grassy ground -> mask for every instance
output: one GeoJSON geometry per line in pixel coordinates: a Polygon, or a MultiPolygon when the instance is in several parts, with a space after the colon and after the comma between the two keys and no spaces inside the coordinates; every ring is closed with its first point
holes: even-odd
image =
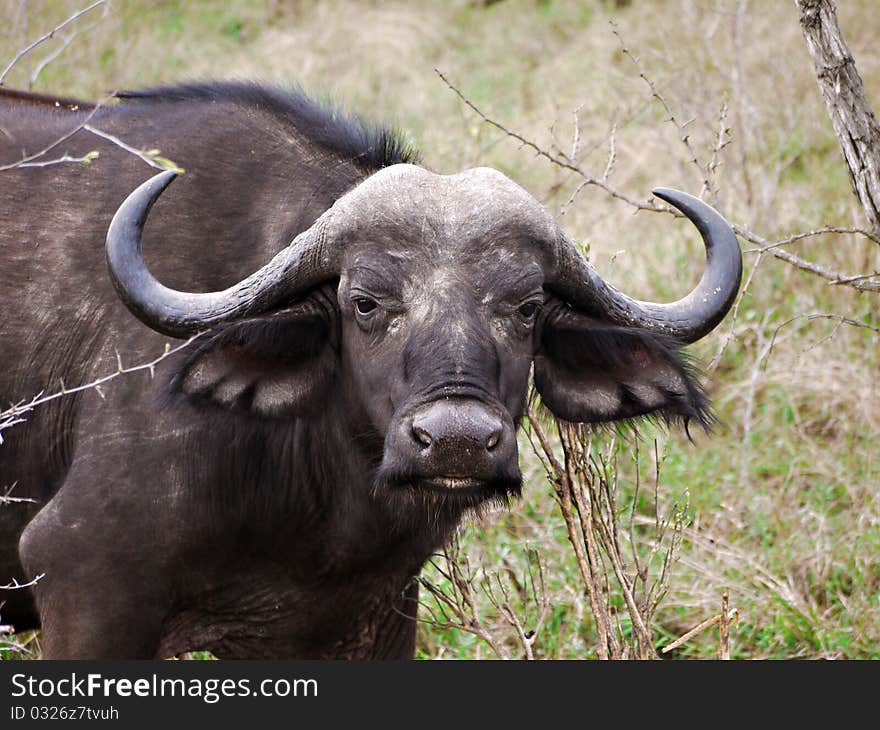
{"type": "MultiPolygon", "coordinates": [[[[485,114],[553,155],[557,149],[577,158],[582,168],[600,179],[614,149],[608,184],[632,199],[643,201],[658,184],[700,193],[708,164],[716,161],[708,199],[731,220],[770,241],[829,224],[860,226],[863,222],[814,79],[792,2],[662,0],[629,2],[527,0],[427,2],[118,2],[104,16],[99,8],[77,22],[81,34],[32,81],[34,90],[93,98],[109,90],[194,78],[256,78],[301,86],[407,130],[430,168],[445,172],[482,163],[502,169],[559,213],[572,236],[588,245],[593,262],[616,286],[641,299],[669,300],[682,295],[700,274],[702,255],[691,229],[667,215],[640,211],[577,176],[480,119],[436,74],[436,67],[485,114]]],[[[652,521],[654,500],[632,500],[636,472],[647,485],[655,481],[654,442],[660,457],[659,513],[683,510],[682,542],[653,625],[657,648],[718,612],[724,591],[740,616],[731,630],[731,655],[742,658],[880,658],[880,404],[878,331],[841,322],[837,314],[877,328],[878,296],[832,285],[768,255],[759,257],[743,240],[748,285],[734,316],[692,350],[707,368],[707,380],[721,423],[713,436],[643,431],[639,465],[630,440],[618,460],[622,517],[634,506],[637,525],[652,521]]],[[[541,464],[523,440],[526,491],[520,504],[465,527],[460,538],[460,559],[472,567],[476,584],[496,575],[512,592],[523,620],[531,626],[537,611],[528,601],[528,567],[541,563],[550,610],[532,645],[538,658],[595,657],[595,636],[579,573],[541,464]]],[[[87,3],[1,1],[0,63],[87,3]]],[[[880,57],[875,50],[879,28],[873,0],[852,0],[839,6],[841,24],[874,105],[880,105],[880,57]]],[[[786,249],[836,270],[855,275],[880,270],[878,246],[859,236],[813,236],[786,249]]],[[[419,636],[419,657],[494,657],[492,645],[465,630],[424,625],[419,636]]],[[[496,644],[517,657],[516,633],[486,594],[477,591],[478,613],[496,644]]],[[[6,84],[26,88],[40,60],[59,47],[58,39],[46,43],[12,69],[6,84]]],[[[698,634],[668,656],[705,659],[716,655],[713,629],[698,634]]],[[[447,590],[449,581],[434,567],[425,573],[434,585],[447,590]]],[[[650,537],[636,529],[637,551],[650,549],[650,537]]]]}

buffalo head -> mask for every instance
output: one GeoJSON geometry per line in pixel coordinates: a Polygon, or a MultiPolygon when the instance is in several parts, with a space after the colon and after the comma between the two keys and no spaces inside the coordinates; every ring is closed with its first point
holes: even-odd
{"type": "Polygon", "coordinates": [[[695,290],[670,305],[635,301],[606,284],[540,203],[501,173],[484,167],[446,176],[401,163],[378,171],[346,194],[264,267],[223,292],[191,293],[169,290],[152,277],[140,256],[141,232],[150,208],[175,175],[163,172],[136,189],[117,211],[106,239],[110,271],[119,296],[139,319],[157,331],[179,338],[211,329],[176,376],[175,387],[189,398],[265,418],[304,418],[329,397],[344,397],[352,431],[358,443],[375,443],[375,487],[461,495],[475,503],[519,490],[515,429],[524,411],[530,368],[543,402],[555,415],[572,422],[600,423],[649,414],[707,423],[706,401],[676,349],[711,332],[730,308],[741,280],[741,255],[735,236],[723,218],[709,206],[684,193],[660,189],[654,193],[682,211],[699,229],[707,249],[707,268],[695,290]]]}

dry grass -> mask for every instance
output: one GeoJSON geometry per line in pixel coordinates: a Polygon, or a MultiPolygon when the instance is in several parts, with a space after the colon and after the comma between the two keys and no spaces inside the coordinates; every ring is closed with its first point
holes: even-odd
{"type": "MultiPolygon", "coordinates": [[[[639,212],[593,185],[577,191],[581,180],[479,120],[436,76],[436,67],[487,115],[551,152],[556,146],[598,178],[606,168],[613,135],[615,158],[608,182],[633,199],[645,201],[656,184],[700,192],[713,154],[717,163],[708,198],[734,222],[771,241],[828,224],[859,227],[863,222],[817,89],[792,2],[663,0],[616,9],[613,2],[503,0],[486,8],[476,2],[199,2],[121,3],[42,72],[34,89],[91,97],[111,89],[203,77],[247,77],[301,84],[375,118],[391,120],[409,131],[429,166],[442,172],[482,163],[500,168],[563,215],[569,232],[590,246],[592,260],[613,283],[640,299],[677,298],[699,277],[701,252],[691,228],[665,214],[639,212]],[[654,96],[640,69],[668,107],[654,96]],[[717,151],[720,128],[727,143],[717,151]]],[[[687,495],[690,505],[683,543],[654,626],[657,648],[718,612],[725,589],[740,619],[730,630],[733,657],[880,657],[880,451],[880,351],[877,331],[812,314],[841,315],[877,328],[879,298],[820,280],[768,255],[745,254],[749,285],[735,315],[692,350],[712,368],[707,375],[722,425],[713,437],[656,434],[662,459],[658,509],[665,515],[687,495]]],[[[530,547],[541,554],[551,608],[532,647],[536,657],[594,657],[595,637],[580,577],[540,464],[523,443],[526,494],[520,506],[467,528],[460,540],[471,566],[507,577],[527,572],[530,547]]],[[[874,0],[852,0],[839,6],[841,24],[874,105],[880,105],[880,56],[875,53],[878,24],[874,0]]],[[[859,236],[823,235],[787,247],[788,251],[852,275],[880,270],[880,247],[859,236]]],[[[82,6],[76,2],[4,2],[0,6],[9,22],[0,43],[0,59],[9,59],[29,40],[82,6]]],[[[420,656],[473,657],[491,654],[484,641],[458,629],[424,629],[420,635],[420,656]]],[[[487,602],[483,621],[513,657],[522,649],[508,622],[487,602]]],[[[619,459],[622,496],[630,495],[637,468],[646,484],[654,480],[653,463],[636,465],[629,445],[619,459]]],[[[670,654],[681,657],[714,657],[716,637],[707,629],[670,654]]],[[[53,49],[48,45],[14,70],[8,83],[25,86],[38,60],[53,49]]],[[[651,522],[654,505],[636,503],[637,519],[651,522]]]]}

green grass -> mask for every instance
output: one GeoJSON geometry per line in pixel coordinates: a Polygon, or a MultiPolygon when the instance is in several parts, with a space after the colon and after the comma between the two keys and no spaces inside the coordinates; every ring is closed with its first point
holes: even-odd
{"type": "MultiPolygon", "coordinates": [[[[703,181],[690,152],[704,163],[712,156],[723,102],[730,142],[719,152],[714,203],[732,220],[771,240],[824,225],[862,225],[840,152],[816,87],[792,3],[749,3],[738,37],[732,3],[637,2],[618,10],[612,2],[506,0],[486,6],[471,1],[259,3],[206,1],[118,4],[44,70],[32,86],[38,91],[95,98],[108,90],[194,78],[249,77],[299,85],[407,129],[431,168],[445,173],[481,163],[501,169],[558,212],[581,181],[477,118],[436,76],[437,67],[486,114],[550,152],[571,149],[578,110],[581,166],[598,177],[606,167],[613,128],[616,159],[608,182],[634,199],[645,200],[655,184],[699,192],[703,181]],[[690,151],[611,30],[609,19],[689,135],[690,151]]],[[[653,627],[658,648],[718,612],[724,590],[740,615],[730,634],[734,658],[880,658],[880,397],[877,386],[880,360],[877,331],[801,316],[818,313],[842,315],[878,327],[877,296],[834,286],[768,256],[761,259],[737,314],[692,350],[706,366],[724,345],[716,367],[705,374],[721,422],[713,436],[643,431],[642,456],[656,436],[663,455],[659,504],[666,511],[687,491],[689,503],[684,541],[653,627]]],[[[515,583],[528,570],[527,547],[541,555],[550,607],[533,648],[539,658],[593,658],[597,654],[591,613],[561,517],[537,461],[524,443],[522,462],[528,478],[522,502],[462,529],[461,551],[478,570],[515,583]]],[[[703,261],[693,230],[667,216],[638,212],[594,186],[583,189],[561,220],[577,241],[589,244],[592,261],[610,281],[640,299],[668,300],[680,296],[696,281],[703,261]]],[[[8,22],[0,34],[0,63],[81,6],[78,2],[17,3],[0,3],[8,22]]],[[[874,105],[880,104],[874,0],[839,3],[840,21],[874,105]]],[[[791,252],[848,274],[880,269],[877,245],[855,236],[820,236],[789,247],[791,252]]],[[[493,657],[487,644],[464,630],[420,626],[419,659],[493,657]]],[[[653,482],[653,463],[620,460],[622,523],[626,523],[637,468],[644,483],[653,482]]],[[[714,657],[717,631],[710,628],[670,654],[676,660],[714,657]]],[[[515,656],[516,641],[489,601],[481,598],[484,621],[515,656]]],[[[23,87],[54,42],[44,44],[12,71],[7,83],[23,87]]],[[[654,501],[644,491],[634,508],[649,519],[654,501]]],[[[442,576],[429,567],[425,576],[444,588],[442,576]]],[[[759,259],[745,253],[747,277],[759,259]]]]}

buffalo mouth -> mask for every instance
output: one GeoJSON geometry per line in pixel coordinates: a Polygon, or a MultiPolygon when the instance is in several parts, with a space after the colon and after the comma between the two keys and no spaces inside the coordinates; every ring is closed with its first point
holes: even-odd
{"type": "Polygon", "coordinates": [[[507,509],[521,493],[522,477],[516,464],[515,473],[503,474],[488,478],[414,473],[405,469],[380,468],[372,483],[369,496],[372,502],[388,520],[389,535],[398,536],[402,535],[419,536],[431,553],[450,537],[452,532],[465,515],[477,516],[484,515],[491,511],[507,509]]]}
{"type": "Polygon", "coordinates": [[[453,499],[460,497],[469,501],[486,501],[495,500],[508,501],[511,497],[519,496],[521,489],[521,478],[495,478],[486,480],[471,477],[449,476],[432,476],[410,480],[409,487],[423,493],[440,495],[445,499],[453,499]]]}
{"type": "Polygon", "coordinates": [[[520,497],[522,486],[522,476],[517,466],[510,470],[487,477],[453,475],[428,475],[415,473],[406,470],[380,469],[374,481],[374,492],[407,492],[414,496],[420,496],[429,500],[433,497],[438,497],[447,502],[459,499],[464,503],[472,505],[490,501],[509,502],[511,498],[520,497]]]}
{"type": "Polygon", "coordinates": [[[481,480],[473,478],[446,476],[437,476],[439,477],[426,478],[422,480],[422,484],[432,488],[456,491],[466,489],[482,489],[485,483],[481,480]]]}

